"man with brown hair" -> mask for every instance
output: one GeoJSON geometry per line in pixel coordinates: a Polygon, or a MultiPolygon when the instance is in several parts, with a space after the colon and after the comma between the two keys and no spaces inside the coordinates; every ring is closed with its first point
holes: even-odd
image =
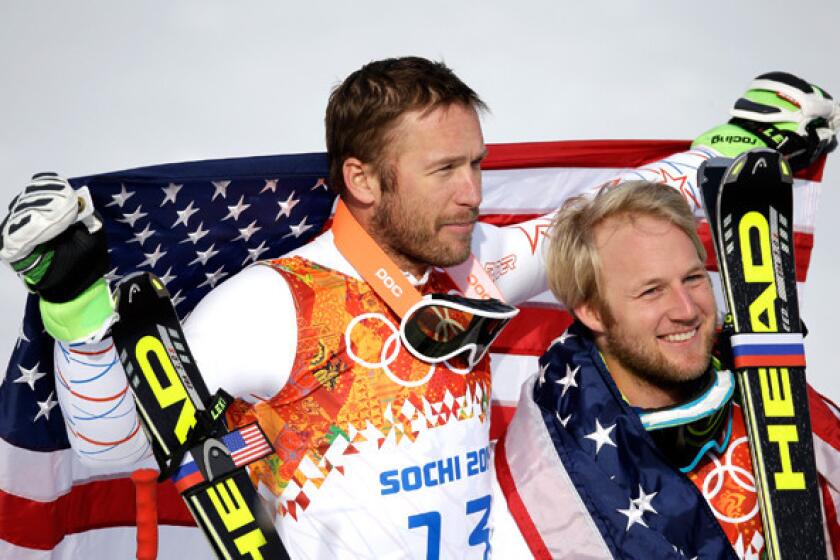
{"type": "Polygon", "coordinates": [[[486,155],[478,113],[486,108],[484,102],[445,65],[413,57],[372,62],[352,74],[330,95],[325,117],[327,147],[330,158],[330,184],[356,219],[392,259],[405,271],[420,277],[429,265],[445,267],[463,263],[469,255],[472,230],[477,219],[480,200],[480,164],[486,155]]]}
{"type": "MultiPolygon", "coordinates": [[[[505,304],[459,298],[454,293],[518,302],[546,289],[541,255],[517,229],[510,230],[477,223],[481,192],[480,164],[487,153],[478,116],[485,103],[444,64],[413,57],[373,61],[352,74],[333,91],[325,114],[331,185],[340,196],[331,230],[288,255],[249,267],[214,289],[194,310],[184,325],[188,343],[210,391],[220,387],[239,398],[227,412],[230,426],[257,420],[277,453],[248,467],[263,496],[274,504],[277,529],[292,558],[486,558],[490,548],[489,408],[491,385],[487,345],[516,310],[505,304]],[[519,254],[516,270],[495,285],[476,260],[491,261],[513,253],[519,254]]],[[[113,394],[126,382],[109,339],[101,337],[112,319],[107,284],[99,280],[96,290],[76,290],[100,269],[93,265],[83,281],[55,281],[62,271],[42,266],[33,252],[26,264],[40,270],[32,285],[60,285],[65,292],[51,301],[74,301],[73,306],[41,300],[54,338],[86,343],[87,361],[62,364],[70,375],[95,379],[85,390],[113,394]]],[[[73,448],[84,453],[92,440],[120,443],[82,456],[94,464],[130,463],[148,454],[148,446],[129,398],[83,429],[97,429],[95,437],[68,429],[73,448]]],[[[39,177],[23,196],[66,193],[59,215],[75,219],[76,196],[63,180],[51,175],[39,177]]],[[[39,235],[22,236],[31,225],[17,213],[13,215],[6,250],[16,255],[38,245],[39,235]],[[27,247],[14,245],[14,237],[27,239],[27,247]]],[[[58,389],[62,407],[90,406],[62,387],[58,389]]],[[[85,253],[104,260],[104,247],[91,242],[85,253]]],[[[87,228],[79,222],[76,232],[84,238],[87,228]]]]}
{"type": "MultiPolygon", "coordinates": [[[[536,558],[640,558],[758,558],[765,546],[746,431],[732,372],[723,369],[712,356],[717,314],[713,287],[705,266],[706,254],[691,211],[680,193],[662,184],[635,181],[602,188],[595,197],[569,199],[557,214],[551,232],[547,269],[551,290],[577,319],[540,359],[540,374],[525,384],[517,412],[504,439],[496,448],[496,463],[511,509],[536,558]],[[567,507],[548,517],[541,496],[551,493],[567,507]]],[[[820,437],[836,437],[839,422],[826,401],[813,397],[811,413],[827,420],[830,427],[820,437]]],[[[822,457],[817,461],[823,492],[836,483],[822,457]]]]}

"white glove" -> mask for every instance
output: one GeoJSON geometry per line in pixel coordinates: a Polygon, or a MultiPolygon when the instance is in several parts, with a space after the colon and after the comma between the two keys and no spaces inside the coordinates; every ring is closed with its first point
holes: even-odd
{"type": "Polygon", "coordinates": [[[103,224],[93,215],[94,207],[88,190],[85,186],[75,191],[66,180],[53,173],[41,173],[33,176],[32,181],[19,195],[15,197],[9,207],[9,212],[0,226],[0,258],[10,264],[19,274],[26,275],[27,270],[31,270],[33,263],[21,270],[18,263],[30,256],[35,248],[53,239],[65,231],[73,224],[80,221],[85,225],[90,233],[97,231],[103,224]]]}

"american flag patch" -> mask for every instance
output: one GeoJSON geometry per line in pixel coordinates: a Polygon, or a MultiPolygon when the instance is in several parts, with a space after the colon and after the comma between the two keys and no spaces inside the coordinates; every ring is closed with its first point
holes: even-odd
{"type": "Polygon", "coordinates": [[[221,438],[225,446],[230,450],[232,459],[235,465],[239,467],[260,459],[273,452],[273,449],[257,423],[252,423],[227,434],[221,438]]]}

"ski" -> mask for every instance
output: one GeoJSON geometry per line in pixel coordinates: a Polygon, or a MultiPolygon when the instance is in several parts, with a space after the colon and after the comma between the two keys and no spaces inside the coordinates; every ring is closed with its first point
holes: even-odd
{"type": "Polygon", "coordinates": [[[732,368],[736,371],[746,422],[764,532],[766,556],[771,559],[826,559],[826,548],[807,396],[803,336],[798,307],[793,238],[793,178],[787,162],[774,150],[760,149],[747,152],[734,160],[718,158],[705,162],[700,171],[703,199],[715,246],[726,307],[724,331],[730,335],[732,368]]]}
{"type": "Polygon", "coordinates": [[[256,422],[230,431],[225,424],[224,413],[232,398],[221,390],[214,395],[209,393],[184,337],[179,320],[163,283],[151,273],[140,273],[126,278],[118,285],[115,297],[119,320],[112,329],[114,343],[133,392],[138,412],[159,464],[162,478],[171,478],[197,523],[204,533],[218,558],[223,559],[289,558],[272,522],[272,517],[260,500],[247,472],[246,465],[273,453],[273,448],[256,422]]]}

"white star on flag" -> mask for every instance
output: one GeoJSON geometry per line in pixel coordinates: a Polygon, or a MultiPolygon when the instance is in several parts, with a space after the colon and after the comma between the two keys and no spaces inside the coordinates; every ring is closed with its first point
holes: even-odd
{"type": "Polygon", "coordinates": [[[265,185],[259,194],[261,194],[267,191],[276,192],[278,184],[278,179],[265,179],[265,185]]]}
{"type": "Polygon", "coordinates": [[[200,261],[203,266],[206,266],[208,261],[220,252],[214,249],[215,244],[211,244],[211,246],[207,250],[203,251],[196,251],[197,256],[194,260],[189,263],[190,266],[200,261]]]}
{"type": "Polygon", "coordinates": [[[627,516],[628,520],[626,528],[626,532],[635,524],[639,524],[643,526],[647,527],[647,525],[643,518],[643,512],[636,507],[631,501],[628,509],[617,509],[617,511],[627,516]]]}
{"type": "Polygon", "coordinates": [[[176,213],[178,217],[172,227],[176,227],[179,223],[183,223],[188,228],[188,221],[192,215],[199,211],[199,209],[193,207],[193,201],[190,201],[187,207],[181,210],[177,210],[176,213]]]}
{"type": "Polygon", "coordinates": [[[247,249],[248,255],[243,262],[243,266],[251,262],[255,262],[260,259],[262,254],[270,249],[265,245],[265,241],[262,241],[258,247],[251,249],[247,249]]]}
{"type": "Polygon", "coordinates": [[[58,404],[57,400],[53,400],[54,392],[51,392],[46,401],[37,401],[37,403],[39,410],[36,416],[34,417],[33,422],[36,422],[39,418],[44,417],[49,420],[50,411],[58,404]]]}
{"type": "Polygon", "coordinates": [[[643,517],[644,513],[648,512],[656,514],[659,513],[651,506],[651,501],[659,492],[655,492],[648,494],[645,492],[640,483],[639,488],[639,498],[631,499],[628,509],[617,509],[617,511],[627,516],[628,520],[626,530],[627,532],[634,524],[638,524],[648,527],[643,517]]]}
{"type": "Polygon", "coordinates": [[[294,236],[296,238],[300,237],[302,234],[313,227],[312,225],[306,224],[307,217],[305,215],[300,223],[296,225],[290,226],[291,233],[284,235],[284,237],[294,236]]]}
{"type": "Polygon", "coordinates": [[[146,258],[136,267],[141,268],[147,265],[151,268],[155,267],[159,259],[163,257],[168,251],[161,251],[161,246],[159,243],[152,253],[144,253],[146,258]]]}
{"type": "Polygon", "coordinates": [[[30,342],[30,340],[25,333],[25,330],[23,322],[20,327],[19,333],[15,346],[16,349],[23,342],[30,342]]]}
{"type": "Polygon", "coordinates": [[[292,210],[299,202],[299,199],[294,199],[295,191],[293,190],[285,201],[278,201],[278,205],[280,206],[280,210],[275,219],[275,221],[279,221],[280,217],[285,217],[289,218],[292,210]]]}
{"type": "Polygon", "coordinates": [[[548,362],[546,364],[540,367],[539,369],[538,386],[542,386],[545,382],[545,376],[547,369],[549,366],[548,362]]]}
{"type": "Polygon", "coordinates": [[[159,278],[164,285],[168,285],[171,281],[178,277],[172,273],[171,275],[172,267],[170,266],[165,273],[161,276],[159,278]]]}
{"type": "Polygon", "coordinates": [[[596,444],[596,449],[595,454],[598,454],[603,445],[608,445],[616,447],[616,444],[611,440],[610,435],[611,431],[615,428],[616,424],[611,425],[607,428],[602,427],[598,419],[596,419],[596,426],[595,431],[584,436],[585,438],[593,440],[596,444]]]}
{"type": "Polygon", "coordinates": [[[659,513],[652,507],[651,503],[652,499],[658,494],[658,492],[654,492],[650,494],[646,494],[640,483],[639,488],[639,497],[631,500],[632,504],[638,508],[642,513],[646,512],[659,513]]]}
{"type": "Polygon", "coordinates": [[[262,228],[260,226],[256,226],[257,220],[253,220],[246,228],[238,228],[239,234],[233,241],[236,241],[243,238],[246,242],[249,241],[251,236],[262,228]]]}
{"type": "Polygon", "coordinates": [[[228,179],[227,181],[211,181],[214,188],[214,192],[211,199],[211,202],[215,200],[217,196],[221,196],[225,200],[227,195],[226,190],[231,183],[228,179]]]}
{"type": "Polygon", "coordinates": [[[124,207],[125,202],[135,194],[134,192],[128,192],[124,185],[121,185],[121,192],[115,195],[111,195],[113,201],[107,204],[106,207],[117,206],[120,208],[124,207]]]}
{"type": "Polygon", "coordinates": [[[244,203],[244,195],[241,195],[239,201],[233,206],[228,206],[228,214],[221,220],[224,221],[232,217],[234,221],[238,221],[240,214],[252,205],[244,203]]]}
{"type": "Polygon", "coordinates": [[[570,387],[578,387],[575,378],[576,375],[580,369],[580,364],[572,371],[570,364],[566,364],[566,374],[564,378],[554,381],[558,384],[563,385],[563,389],[560,397],[564,396],[567,391],[570,387]]]}
{"type": "Polygon", "coordinates": [[[313,191],[323,187],[325,191],[329,190],[328,186],[324,178],[319,178],[311,189],[313,191]]]}
{"type": "Polygon", "coordinates": [[[188,238],[179,242],[184,243],[191,242],[195,245],[200,240],[210,231],[203,228],[203,222],[204,221],[200,222],[195,231],[186,234],[188,238]]]}
{"type": "Polygon", "coordinates": [[[134,228],[136,222],[140,219],[148,215],[148,214],[142,211],[142,204],[136,208],[134,212],[127,214],[123,213],[123,219],[117,219],[118,222],[126,223],[132,228],[134,228]]]}
{"type": "Polygon", "coordinates": [[[199,284],[198,288],[200,288],[208,285],[213,289],[219,281],[223,278],[229,274],[223,271],[223,266],[220,266],[216,271],[211,273],[205,272],[206,280],[200,284],[199,284]]]}
{"type": "Polygon", "coordinates": [[[183,187],[183,184],[177,184],[171,183],[166,187],[162,187],[165,196],[163,200],[160,205],[160,207],[164,206],[168,202],[176,203],[176,199],[178,191],[183,187]]]}
{"type": "Polygon", "coordinates": [[[25,368],[19,364],[18,367],[22,374],[12,382],[16,383],[26,383],[33,391],[35,386],[36,381],[44,377],[47,373],[38,371],[41,362],[37,362],[33,368],[25,368]]]}
{"type": "Polygon", "coordinates": [[[151,225],[149,222],[141,232],[137,233],[132,233],[134,238],[127,241],[129,243],[137,243],[142,246],[148,238],[156,233],[154,230],[151,230],[151,225]]]}
{"type": "Polygon", "coordinates": [[[564,428],[566,428],[568,423],[571,418],[572,414],[570,413],[566,418],[562,418],[559,413],[560,412],[556,412],[556,417],[558,421],[563,427],[564,428]]]}
{"type": "Polygon", "coordinates": [[[175,294],[171,296],[171,299],[173,307],[177,307],[179,304],[185,300],[185,297],[181,295],[182,290],[178,290],[175,294]]]}
{"type": "Polygon", "coordinates": [[[575,335],[566,330],[558,337],[553,340],[549,346],[550,347],[558,343],[565,346],[565,343],[568,338],[575,337],[575,335]]]}
{"type": "Polygon", "coordinates": [[[118,268],[119,267],[115,267],[105,274],[104,277],[108,283],[113,283],[120,279],[123,276],[117,272],[118,268]]]}

